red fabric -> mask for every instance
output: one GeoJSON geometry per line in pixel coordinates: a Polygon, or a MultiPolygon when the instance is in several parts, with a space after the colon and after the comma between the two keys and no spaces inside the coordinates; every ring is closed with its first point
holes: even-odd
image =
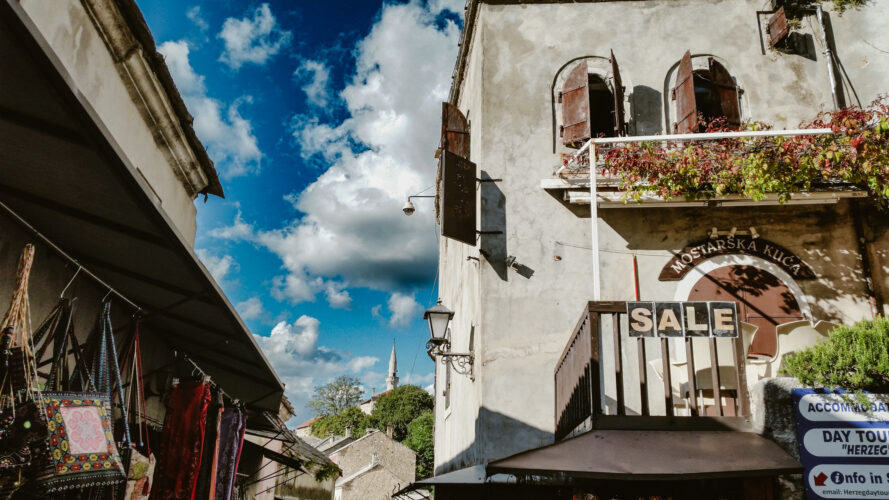
{"type": "Polygon", "coordinates": [[[206,427],[208,405],[211,399],[209,383],[187,382],[178,385],[174,388],[167,401],[167,409],[162,436],[161,450],[150,498],[154,500],[194,500],[201,460],[202,450],[206,427]]]}

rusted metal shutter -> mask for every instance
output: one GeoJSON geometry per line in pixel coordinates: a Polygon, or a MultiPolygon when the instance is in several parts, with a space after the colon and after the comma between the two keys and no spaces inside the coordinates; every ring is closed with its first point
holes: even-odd
{"type": "Polygon", "coordinates": [[[690,51],[687,51],[681,60],[677,71],[676,84],[673,90],[673,98],[676,103],[676,118],[674,126],[674,132],[680,134],[697,132],[697,108],[695,98],[693,72],[690,51]]]}
{"type": "Polygon", "coordinates": [[[441,144],[442,150],[447,150],[463,158],[469,159],[470,151],[469,123],[461,111],[454,105],[447,102],[442,102],[442,123],[441,144]]]}
{"type": "MultiPolygon", "coordinates": [[[[468,159],[470,151],[470,145],[469,124],[464,114],[454,105],[448,102],[442,102],[442,120],[439,156],[445,151],[449,151],[458,156],[468,159]]],[[[441,165],[437,171],[436,180],[436,186],[440,186],[436,191],[435,205],[436,222],[441,223],[441,202],[440,189],[442,178],[441,165]]]]}
{"type": "Polygon", "coordinates": [[[773,47],[789,34],[789,28],[784,8],[782,5],[773,16],[772,15],[768,21],[767,28],[767,33],[769,36],[769,46],[773,47]]]}
{"type": "Polygon", "coordinates": [[[562,142],[568,146],[576,146],[591,138],[589,90],[589,78],[586,63],[582,61],[569,74],[563,85],[560,95],[562,106],[562,142]]]}
{"type": "Polygon", "coordinates": [[[718,62],[712,58],[709,58],[709,65],[711,81],[714,89],[719,93],[720,97],[723,115],[731,125],[740,126],[739,90],[733,79],[727,70],[718,62]]]}
{"type": "Polygon", "coordinates": [[[612,49],[611,54],[611,60],[613,80],[614,110],[615,136],[622,136],[626,135],[626,128],[624,106],[624,89],[620,75],[618,64],[612,49]]]}
{"type": "Polygon", "coordinates": [[[442,201],[441,220],[442,236],[457,240],[472,246],[476,245],[476,193],[477,171],[476,165],[468,160],[445,149],[441,156],[442,185],[441,196],[442,201]]]}

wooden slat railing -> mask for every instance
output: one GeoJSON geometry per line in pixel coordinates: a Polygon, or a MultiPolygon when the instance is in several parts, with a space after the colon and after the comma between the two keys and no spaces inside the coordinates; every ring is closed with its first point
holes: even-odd
{"type": "MultiPolygon", "coordinates": [[[[585,427],[593,429],[602,427],[601,423],[605,421],[613,428],[634,428],[635,421],[640,429],[643,421],[646,427],[664,428],[675,426],[678,421],[674,414],[674,402],[668,338],[635,338],[638,363],[624,363],[623,349],[628,339],[621,331],[621,316],[626,314],[626,302],[598,302],[588,303],[556,365],[554,374],[555,390],[555,437],[557,441],[585,427]],[[657,416],[651,415],[649,401],[651,394],[647,368],[646,347],[652,343],[659,343],[665,414],[657,416]],[[613,354],[609,364],[613,367],[614,393],[613,417],[604,414],[602,389],[604,374],[600,350],[605,333],[602,328],[604,316],[610,316],[613,354]],[[636,388],[625,388],[627,379],[638,380],[639,416],[627,416],[626,389],[635,392],[636,388]]],[[[746,378],[746,353],[742,352],[742,339],[732,339],[732,365],[735,373],[735,388],[729,393],[720,379],[719,367],[716,339],[709,339],[710,365],[712,392],[708,397],[718,417],[723,417],[726,413],[723,397],[731,395],[736,403],[733,409],[736,416],[743,417],[750,415],[746,378]]],[[[685,423],[692,429],[697,425],[713,427],[716,423],[700,416],[703,400],[696,387],[697,368],[694,363],[694,346],[692,340],[687,338],[684,343],[687,362],[687,379],[686,390],[682,397],[688,416],[699,418],[685,423]]]]}

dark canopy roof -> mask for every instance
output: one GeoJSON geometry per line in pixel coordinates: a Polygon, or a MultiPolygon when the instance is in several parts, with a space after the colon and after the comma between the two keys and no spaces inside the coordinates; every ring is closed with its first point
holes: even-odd
{"type": "Polygon", "coordinates": [[[521,453],[487,464],[487,474],[543,475],[556,474],[579,478],[626,480],[667,480],[770,476],[781,474],[802,472],[801,465],[773,442],[753,433],[729,431],[656,431],[601,430],[589,432],[565,441],[521,453]]]}
{"type": "Polygon", "coordinates": [[[143,337],[155,336],[194,359],[229,394],[247,404],[250,410],[278,412],[284,387],[227,298],[196,257],[189,243],[182,237],[133,165],[16,0],[0,0],[0,58],[4,65],[0,75],[0,189],[0,200],[53,242],[144,310],[143,337]]]}

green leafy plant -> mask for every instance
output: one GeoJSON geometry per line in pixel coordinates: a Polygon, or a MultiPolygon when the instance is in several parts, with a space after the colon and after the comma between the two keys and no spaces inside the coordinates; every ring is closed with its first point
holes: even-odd
{"type": "Polygon", "coordinates": [[[327,415],[316,420],[312,424],[312,434],[317,437],[324,438],[334,435],[344,436],[347,427],[350,428],[351,436],[357,438],[364,435],[368,424],[369,416],[355,406],[336,414],[327,415]]]}
{"type": "Polygon", "coordinates": [[[359,380],[355,377],[341,376],[336,379],[322,386],[315,386],[313,398],[306,404],[315,412],[315,416],[336,415],[358,404],[361,400],[364,391],[359,380]]]}
{"type": "Polygon", "coordinates": [[[408,425],[425,411],[431,411],[434,403],[432,396],[419,386],[411,385],[403,385],[381,395],[376,402],[368,425],[385,431],[388,425],[393,425],[393,438],[397,441],[402,441],[408,436],[408,425]]]}
{"type": "Polygon", "coordinates": [[[402,443],[417,452],[416,472],[418,480],[432,476],[434,465],[434,417],[432,411],[427,410],[409,423],[408,430],[408,436],[402,443]]]}
{"type": "MultiPolygon", "coordinates": [[[[820,114],[811,122],[802,124],[801,128],[830,128],[835,133],[809,136],[736,138],[707,141],[630,143],[625,147],[614,148],[604,154],[605,168],[603,172],[619,179],[619,186],[625,193],[625,201],[640,200],[647,195],[656,195],[664,198],[683,197],[690,200],[707,199],[726,194],[740,194],[757,201],[764,199],[768,194],[777,194],[779,202],[787,202],[794,193],[821,188],[853,188],[865,190],[883,206],[889,205],[889,99],[882,97],[866,108],[850,107],[820,114]]],[[[706,132],[719,132],[732,130],[722,118],[706,124],[706,132]]],[[[753,131],[770,129],[771,125],[761,122],[749,122],[742,128],[753,131]]]]}
{"type": "Polygon", "coordinates": [[[790,354],[785,357],[780,369],[781,373],[797,377],[803,383],[810,386],[833,388],[837,387],[854,391],[868,391],[882,393],[889,391],[889,320],[884,316],[875,319],[862,321],[850,326],[844,325],[832,330],[827,340],[805,350],[790,354]]]}

